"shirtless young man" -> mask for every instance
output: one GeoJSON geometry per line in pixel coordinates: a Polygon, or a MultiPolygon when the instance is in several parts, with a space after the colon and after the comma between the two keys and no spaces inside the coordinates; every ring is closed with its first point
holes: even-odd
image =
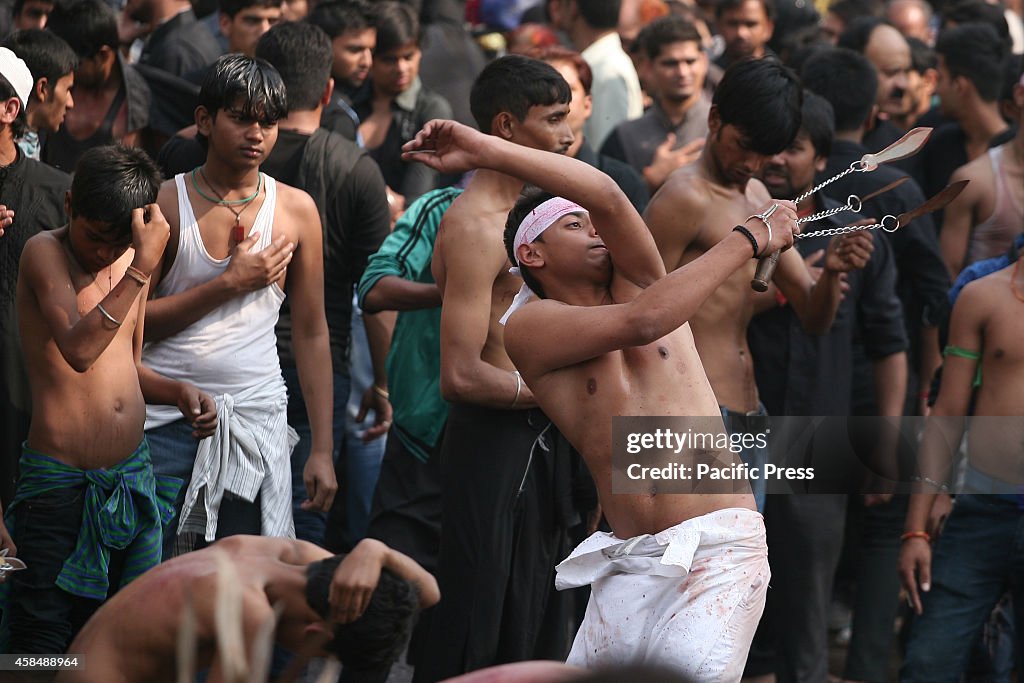
{"type": "Polygon", "coordinates": [[[255,641],[267,620],[276,620],[275,641],[300,657],[336,655],[347,669],[374,670],[400,656],[417,610],[435,604],[440,597],[433,577],[415,562],[376,540],[363,540],[349,555],[336,555],[305,541],[249,536],[233,536],[202,550],[182,555],[150,571],[105,604],[85,626],[68,651],[85,657],[86,665],[78,671],[66,671],[56,679],[62,683],[159,683],[179,680],[178,639],[190,607],[194,612],[196,635],[196,671],[210,670],[210,680],[239,680],[239,673],[251,667],[255,641]],[[224,626],[218,624],[218,603],[228,599],[229,590],[241,600],[242,662],[225,655],[224,626]]]}
{"type": "MultiPolygon", "coordinates": [[[[753,177],[772,156],[789,147],[799,129],[802,94],[797,77],[773,58],[740,62],[727,71],[714,94],[709,117],[709,133],[700,159],[674,173],[651,202],[644,216],[669,272],[699,257],[729,235],[733,225],[742,224],[771,198],[767,188],[753,177]]],[[[755,308],[750,285],[756,261],[735,270],[707,299],[691,319],[694,341],[724,416],[765,414],[758,398],[752,360],[747,341],[747,328],[755,308]]],[[[773,279],[809,333],[823,334],[830,327],[840,300],[840,268],[825,270],[816,283],[797,251],[782,252],[773,279]]],[[[827,257],[845,256],[848,269],[863,266],[869,253],[858,238],[832,242],[827,257]]]]}
{"type": "MultiPolygon", "coordinates": [[[[564,656],[566,640],[551,587],[554,563],[563,551],[564,526],[553,512],[561,490],[553,452],[536,445],[549,424],[505,352],[499,320],[522,281],[508,272],[510,265],[500,242],[506,218],[524,186],[520,179],[482,168],[445,214],[435,243],[432,272],[443,299],[440,342],[442,394],[451,404],[440,456],[445,486],[442,492],[442,535],[437,576],[445,598],[435,611],[428,643],[431,659],[416,666],[416,681],[440,680],[497,663],[564,656]]],[[[574,140],[567,119],[571,92],[565,80],[548,64],[518,55],[492,61],[475,81],[470,104],[481,130],[519,145],[564,153],[574,140]]]]}
{"type": "Polygon", "coordinates": [[[965,267],[976,261],[1002,255],[1006,252],[1024,225],[1024,66],[1013,89],[1013,101],[1017,111],[1018,130],[1013,139],[1002,145],[990,149],[984,154],[956,170],[951,177],[951,182],[967,179],[971,181],[964,190],[944,211],[940,242],[946,264],[954,278],[965,267]]]}
{"type": "MultiPolygon", "coordinates": [[[[1024,460],[1020,454],[1024,437],[1024,353],[1019,342],[1024,332],[1024,280],[1017,262],[965,285],[953,308],[939,395],[928,420],[919,452],[921,482],[908,507],[899,559],[900,580],[917,615],[913,622],[900,681],[958,680],[969,663],[971,650],[996,603],[1009,590],[1013,592],[1014,619],[1024,624],[1024,598],[1019,585],[1024,556],[1019,537],[1024,526],[1024,460]],[[967,466],[962,489],[937,541],[928,537],[929,516],[937,500],[953,479],[953,459],[965,430],[973,399],[974,404],[967,441],[967,466]]],[[[1018,630],[1016,642],[1019,649],[1022,638],[1018,630]]]]}
{"type": "MultiPolygon", "coordinates": [[[[163,275],[149,307],[144,363],[168,376],[185,378],[212,394],[223,409],[215,438],[197,444],[189,428],[171,412],[151,404],[147,410],[147,433],[153,449],[155,471],[183,479],[188,487],[178,496],[179,533],[199,533],[208,541],[234,532],[293,537],[290,454],[296,438],[286,422],[287,394],[278,356],[275,328],[286,288],[290,302],[295,360],[312,430],[311,450],[304,472],[309,508],[328,511],[336,489],[332,455],[332,372],[324,305],[322,237],[318,210],[308,194],[277,182],[258,169],[277,140],[277,121],[286,115],[285,88],[277,71],[266,62],[235,54],[217,60],[201,89],[196,115],[198,131],[208,139],[206,164],[163,183],[157,200],[172,229],[161,271],[163,275]]],[[[174,531],[166,536],[165,555],[170,556],[174,531]]]]}
{"type": "Polygon", "coordinates": [[[161,561],[160,538],[173,515],[172,501],[180,483],[155,478],[143,429],[146,401],[173,406],[200,435],[210,434],[216,419],[213,401],[190,384],[168,380],[140,364],[148,283],[168,240],[168,225],[155,202],[160,172],[142,151],[102,146],[86,153],[79,162],[66,204],[70,225],[31,237],[22,254],[16,298],[22,346],[33,397],[31,426],[20,463],[19,487],[7,516],[17,554],[28,568],[11,576],[9,601],[4,607],[6,652],[50,654],[64,652],[74,633],[108,595],[161,561]]]}
{"type": "Polygon", "coordinates": [[[667,276],[648,228],[610,178],[576,161],[510,145],[451,122],[433,121],[405,149],[433,151],[407,156],[446,172],[481,166],[519,177],[565,198],[530,195],[519,201],[509,217],[504,240],[529,285],[544,298],[513,313],[505,331],[506,348],[543,409],[587,462],[613,534],[597,533],[558,567],[560,588],[594,583],[591,601],[568,662],[588,666],[640,660],[668,665],[697,680],[738,681],[764,603],[769,573],[763,523],[750,492],[701,495],[612,494],[612,418],[618,416],[704,416],[721,424],[715,399],[686,323],[710,294],[758,253],[769,253],[792,244],[796,207],[781,201],[772,218],[772,238],[760,220],[748,219],[742,228],[727,233],[716,246],[667,276]]]}

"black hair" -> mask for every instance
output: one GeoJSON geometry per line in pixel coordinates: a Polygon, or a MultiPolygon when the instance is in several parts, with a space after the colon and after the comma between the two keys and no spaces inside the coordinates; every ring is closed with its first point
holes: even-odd
{"type": "Polygon", "coordinates": [[[218,7],[219,12],[233,18],[240,12],[251,7],[268,8],[279,8],[282,4],[282,0],[218,0],[218,7]]]}
{"type": "Polygon", "coordinates": [[[377,39],[374,54],[381,55],[410,43],[420,44],[421,36],[421,27],[417,16],[411,7],[403,3],[392,0],[386,0],[376,5],[375,12],[377,39]]]}
{"type": "Polygon", "coordinates": [[[828,12],[835,15],[843,22],[844,26],[848,26],[858,18],[869,17],[880,17],[883,12],[882,4],[877,0],[838,0],[828,5],[828,12]]]}
{"type": "Polygon", "coordinates": [[[968,23],[943,30],[940,34],[935,47],[936,53],[942,56],[945,66],[952,78],[962,76],[967,78],[974,86],[982,100],[989,102],[997,101],[1000,95],[1007,52],[1005,44],[1000,41],[995,31],[990,25],[981,23],[968,23]]]}
{"type": "Polygon", "coordinates": [[[749,58],[736,62],[727,69],[713,95],[712,103],[716,108],[722,124],[735,126],[748,138],[752,149],[761,155],[774,155],[788,147],[799,131],[802,90],[797,76],[775,58],[767,57],[759,59],[749,58]]]}
{"type": "Polygon", "coordinates": [[[906,37],[911,53],[911,69],[917,73],[922,74],[927,70],[937,68],[937,56],[934,50],[920,39],[912,37],[906,37]]]}
{"type": "MultiPolygon", "coordinates": [[[[507,216],[503,237],[504,243],[509,260],[513,265],[517,265],[517,258],[514,245],[516,234],[521,223],[532,211],[545,202],[556,196],[533,186],[528,186],[523,192],[507,216]]],[[[527,266],[519,266],[521,276],[527,286],[541,299],[546,298],[543,287],[527,266]]],[[[535,241],[543,243],[543,235],[539,235],[535,241]]]]}
{"type": "MultiPolygon", "coordinates": [[[[384,568],[364,614],[351,623],[334,625],[334,639],[325,647],[341,661],[346,670],[360,672],[376,672],[392,664],[401,655],[411,632],[414,619],[419,610],[420,598],[417,586],[384,568]]],[[[346,555],[336,555],[324,560],[310,564],[307,571],[306,600],[310,607],[326,620],[329,614],[328,594],[333,575],[346,555]]]]}
{"type": "MultiPolygon", "coordinates": [[[[18,17],[22,11],[24,7],[26,0],[15,0],[11,12],[11,17],[18,17]]],[[[55,0],[43,0],[49,3],[53,9],[57,8],[55,0]]],[[[47,26],[50,20],[47,17],[47,26]]]]}
{"type": "Polygon", "coordinates": [[[20,97],[11,83],[2,75],[0,75],[0,100],[5,102],[11,98],[17,97],[20,103],[19,112],[17,116],[10,126],[11,132],[14,139],[22,137],[27,130],[27,121],[24,103],[21,102],[20,97]]]}
{"type": "Polygon", "coordinates": [[[863,16],[855,19],[848,24],[842,34],[838,37],[837,47],[850,49],[863,54],[875,29],[882,25],[888,25],[884,19],[873,16],[863,16]]]}
{"type": "Polygon", "coordinates": [[[31,99],[35,97],[35,86],[41,79],[46,78],[48,89],[52,90],[60,79],[74,72],[78,63],[78,57],[68,44],[55,34],[43,29],[31,29],[13,32],[4,42],[3,46],[8,48],[25,62],[34,80],[31,99]]]}
{"type": "Polygon", "coordinates": [[[255,51],[255,57],[265,60],[277,69],[285,86],[287,94],[288,112],[314,110],[319,104],[331,76],[332,50],[331,42],[323,30],[314,25],[303,22],[283,22],[275,25],[259,39],[255,51]]]}
{"type": "MultiPolygon", "coordinates": [[[[721,18],[725,12],[739,9],[748,0],[718,0],[715,5],[715,14],[716,18],[721,18]]],[[[776,14],[776,6],[774,0],[758,0],[762,6],[769,21],[774,21],[776,14]]]]}
{"type": "Polygon", "coordinates": [[[331,0],[323,2],[318,2],[312,11],[307,17],[306,21],[321,28],[332,40],[348,32],[359,31],[375,28],[375,20],[370,5],[364,0],[331,0]]]}
{"type": "Polygon", "coordinates": [[[229,54],[221,57],[215,62],[203,81],[197,103],[208,111],[213,118],[221,109],[237,109],[244,118],[272,124],[287,115],[287,95],[284,83],[276,69],[264,60],[251,58],[241,54],[229,54]]]}
{"type": "Polygon", "coordinates": [[[663,48],[674,43],[689,42],[695,42],[700,49],[702,43],[700,35],[693,23],[679,16],[670,15],[656,19],[641,30],[636,39],[636,44],[650,60],[657,59],[663,48]]]}
{"type": "Polygon", "coordinates": [[[161,174],[155,163],[142,149],[113,145],[90,148],[78,160],[72,180],[70,210],[72,217],[80,216],[84,218],[109,224],[116,236],[123,237],[131,234],[132,211],[155,202],[161,181],[161,174]]]}
{"type": "Polygon", "coordinates": [[[65,41],[80,59],[91,58],[98,54],[102,47],[107,46],[116,51],[119,46],[117,27],[117,17],[106,0],[78,0],[68,5],[57,4],[47,20],[47,28],[65,41]]]}
{"type": "Polygon", "coordinates": [[[508,112],[521,122],[525,119],[531,107],[570,103],[572,94],[568,84],[556,69],[542,61],[519,55],[508,55],[493,61],[485,67],[475,81],[470,94],[470,109],[479,128],[483,133],[490,133],[493,120],[499,113],[508,112]]]}
{"type": "Polygon", "coordinates": [[[824,98],[810,91],[805,91],[801,113],[801,129],[808,137],[818,157],[830,157],[834,135],[834,112],[830,103],[824,98]]]}
{"type": "Polygon", "coordinates": [[[858,129],[866,122],[876,101],[878,82],[877,71],[864,55],[846,48],[829,48],[816,51],[804,64],[801,75],[805,87],[826,99],[834,109],[835,131],[846,132],[858,129]]]}
{"type": "Polygon", "coordinates": [[[588,26],[597,29],[615,29],[618,25],[622,0],[577,0],[576,4],[580,15],[588,26]]]}
{"type": "Polygon", "coordinates": [[[1000,100],[1012,102],[1014,89],[1018,83],[1024,83],[1021,79],[1024,78],[1024,56],[1020,55],[1010,55],[1006,61],[1006,66],[1004,70],[1000,100]]]}
{"type": "Polygon", "coordinates": [[[941,29],[945,29],[955,26],[978,22],[987,24],[991,26],[1007,50],[1012,42],[1002,4],[996,5],[991,5],[983,0],[959,0],[944,10],[941,15],[941,29]]]}
{"type": "Polygon", "coordinates": [[[804,62],[813,51],[819,48],[831,45],[826,39],[820,25],[807,25],[791,30],[784,34],[780,42],[778,53],[779,57],[786,66],[798,72],[804,62]]]}

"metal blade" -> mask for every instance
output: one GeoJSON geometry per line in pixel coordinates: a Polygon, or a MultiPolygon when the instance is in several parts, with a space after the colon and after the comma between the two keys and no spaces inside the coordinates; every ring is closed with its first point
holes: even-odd
{"type": "Polygon", "coordinates": [[[899,140],[877,153],[864,155],[861,160],[866,166],[866,170],[874,170],[878,165],[906,158],[917,153],[929,139],[933,129],[920,127],[911,130],[899,140]]]}
{"type": "Polygon", "coordinates": [[[959,195],[970,181],[968,180],[961,180],[948,186],[918,207],[908,212],[899,215],[897,219],[900,227],[904,227],[916,218],[943,208],[959,195]]]}
{"type": "Polygon", "coordinates": [[[891,190],[894,189],[909,180],[909,176],[904,176],[861,199],[862,203],[874,198],[891,190]]]}

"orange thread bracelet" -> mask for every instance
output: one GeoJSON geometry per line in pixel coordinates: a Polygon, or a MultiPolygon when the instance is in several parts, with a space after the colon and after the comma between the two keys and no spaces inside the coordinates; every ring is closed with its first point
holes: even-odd
{"type": "Polygon", "coordinates": [[[909,531],[904,533],[900,537],[900,541],[904,542],[910,539],[917,538],[921,538],[930,543],[931,539],[929,534],[925,531],[909,531]]]}

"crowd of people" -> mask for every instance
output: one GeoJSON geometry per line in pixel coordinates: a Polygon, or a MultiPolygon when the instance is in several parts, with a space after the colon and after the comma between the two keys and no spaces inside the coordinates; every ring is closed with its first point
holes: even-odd
{"type": "MultiPolygon", "coordinates": [[[[45,658],[44,670],[0,672],[0,680],[173,681],[207,669],[212,681],[298,676],[314,658],[340,658],[342,681],[415,680],[564,681],[627,663],[662,668],[595,674],[593,680],[1011,683],[1024,666],[1024,430],[1024,322],[1018,255],[1024,244],[1024,10],[1018,0],[217,0],[0,0],[0,615],[0,652],[45,658]],[[913,461],[909,488],[879,474],[839,491],[774,493],[762,477],[687,493],[660,484],[621,490],[620,418],[690,419],[750,432],[770,416],[848,418],[852,445],[882,473],[913,461]],[[926,415],[919,437],[898,449],[878,424],[926,415]],[[240,621],[239,642],[225,643],[223,619],[240,621]]],[[[710,454],[722,468],[763,470],[783,454],[749,445],[710,454]]],[[[691,466],[710,455],[698,448],[679,457],[691,466]]]]}

